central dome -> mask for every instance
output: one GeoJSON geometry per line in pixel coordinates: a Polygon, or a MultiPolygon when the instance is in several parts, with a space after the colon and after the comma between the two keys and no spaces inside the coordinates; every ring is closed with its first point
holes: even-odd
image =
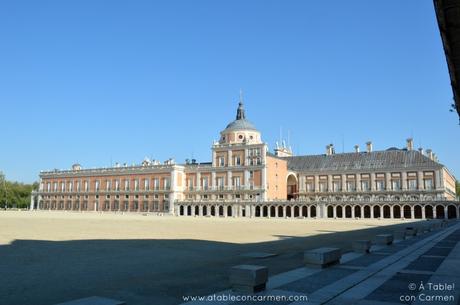
{"type": "Polygon", "coordinates": [[[256,131],[257,130],[253,124],[247,120],[245,119],[238,119],[228,124],[224,131],[228,131],[247,130],[252,130],[256,131]]]}
{"type": "Polygon", "coordinates": [[[260,143],[260,133],[252,123],[247,120],[245,116],[245,111],[241,99],[237,110],[236,119],[227,125],[225,129],[221,133],[221,138],[219,142],[222,144],[226,143],[230,144],[235,143],[260,143]]]}

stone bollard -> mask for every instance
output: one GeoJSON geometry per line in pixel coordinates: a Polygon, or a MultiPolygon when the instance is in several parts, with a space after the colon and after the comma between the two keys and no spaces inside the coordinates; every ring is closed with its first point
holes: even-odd
{"type": "Polygon", "coordinates": [[[413,237],[417,235],[417,233],[418,229],[414,227],[406,227],[406,228],[405,232],[407,236],[409,236],[413,237]]]}
{"type": "Polygon", "coordinates": [[[322,268],[328,267],[339,263],[341,256],[341,251],[339,248],[335,248],[323,247],[325,248],[320,248],[309,250],[304,252],[304,262],[307,267],[322,268]]]}
{"type": "Polygon", "coordinates": [[[370,252],[371,242],[370,240],[357,240],[352,243],[352,247],[355,252],[362,253],[368,253],[370,252]]]}
{"type": "Polygon", "coordinates": [[[230,272],[229,280],[233,291],[243,293],[256,293],[265,290],[268,279],[268,268],[264,266],[252,265],[239,265],[231,267],[230,272]]]}
{"type": "Polygon", "coordinates": [[[391,245],[393,242],[394,238],[393,234],[378,234],[380,235],[376,235],[376,239],[375,239],[377,244],[382,245],[391,245]]]}

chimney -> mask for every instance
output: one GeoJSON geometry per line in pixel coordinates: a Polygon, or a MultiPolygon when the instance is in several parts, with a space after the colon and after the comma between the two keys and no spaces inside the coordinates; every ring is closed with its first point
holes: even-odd
{"type": "Polygon", "coordinates": [[[359,145],[355,145],[354,148],[356,153],[359,153],[360,151],[359,145]]]}
{"type": "Polygon", "coordinates": [[[421,147],[418,149],[421,154],[424,155],[424,151],[422,147],[421,147]]]}
{"type": "Polygon", "coordinates": [[[331,155],[331,152],[330,145],[326,145],[326,154],[327,156],[331,155]]]}
{"type": "Polygon", "coordinates": [[[438,162],[439,161],[437,156],[434,152],[433,154],[433,161],[438,162]]]}
{"type": "Polygon", "coordinates": [[[331,155],[335,154],[335,149],[333,144],[331,142],[330,147],[330,153],[331,155]]]}
{"type": "Polygon", "coordinates": [[[434,160],[433,153],[431,149],[427,149],[426,152],[428,157],[432,160],[434,160]]]}
{"type": "Polygon", "coordinates": [[[367,144],[366,145],[367,153],[373,152],[372,151],[372,147],[373,149],[372,144],[372,143],[373,142],[369,141],[365,143],[367,144]]]}
{"type": "Polygon", "coordinates": [[[412,138],[408,138],[406,141],[407,145],[406,146],[408,151],[412,151],[413,149],[413,140],[412,138]]]}

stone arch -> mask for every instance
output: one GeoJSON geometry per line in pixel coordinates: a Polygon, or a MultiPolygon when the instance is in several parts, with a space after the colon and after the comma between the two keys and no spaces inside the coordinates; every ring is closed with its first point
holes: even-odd
{"type": "Polygon", "coordinates": [[[418,204],[414,206],[414,218],[417,219],[422,219],[422,207],[418,204]]]}
{"type": "Polygon", "coordinates": [[[361,206],[357,205],[355,205],[354,208],[355,218],[362,218],[361,210],[361,206]]]}
{"type": "Polygon", "coordinates": [[[187,216],[191,216],[192,214],[192,206],[188,205],[187,208],[187,216]]]}
{"type": "Polygon", "coordinates": [[[270,209],[270,217],[276,217],[276,208],[275,206],[271,206],[270,209]]]}
{"type": "Polygon", "coordinates": [[[383,218],[391,218],[391,207],[388,205],[384,205],[383,208],[383,218]]]}
{"type": "Polygon", "coordinates": [[[381,217],[380,212],[380,206],[376,205],[374,205],[373,208],[374,218],[379,218],[381,217]]]}
{"type": "Polygon", "coordinates": [[[337,218],[343,218],[343,207],[341,205],[337,205],[339,206],[336,206],[336,214],[337,218]]]}
{"type": "Polygon", "coordinates": [[[218,209],[219,213],[219,216],[224,216],[224,207],[221,205],[220,204],[218,209]]]}
{"type": "Polygon", "coordinates": [[[256,206],[255,209],[255,217],[261,217],[261,210],[260,206],[256,206]]]}
{"type": "Polygon", "coordinates": [[[443,205],[437,205],[436,208],[436,215],[437,219],[443,219],[445,218],[444,207],[443,205]]]}
{"type": "Polygon", "coordinates": [[[194,207],[194,213],[195,215],[199,215],[199,206],[198,205],[194,207]]]}
{"type": "Polygon", "coordinates": [[[397,219],[401,218],[401,207],[398,205],[394,205],[393,208],[393,217],[395,218],[399,218],[397,219]]]}
{"type": "Polygon", "coordinates": [[[278,206],[278,217],[284,217],[284,215],[283,206],[278,206]]]}
{"type": "Polygon", "coordinates": [[[185,206],[181,205],[179,207],[179,215],[182,216],[184,215],[184,207],[185,206]]]}
{"type": "Polygon", "coordinates": [[[308,207],[306,206],[302,206],[302,213],[303,217],[308,217],[309,215],[308,211],[308,207]]]}
{"type": "Polygon", "coordinates": [[[210,212],[211,216],[216,216],[216,209],[214,205],[212,205],[210,209],[210,212]]]}
{"type": "Polygon", "coordinates": [[[352,207],[350,205],[346,205],[345,208],[345,218],[351,218],[352,216],[352,207]]]}
{"type": "Polygon", "coordinates": [[[203,216],[207,216],[208,208],[205,204],[202,208],[202,212],[203,216]]]}
{"type": "Polygon", "coordinates": [[[287,205],[289,206],[286,206],[286,217],[292,217],[292,210],[291,206],[287,205]]]}
{"type": "Polygon", "coordinates": [[[312,205],[310,208],[310,217],[314,218],[317,217],[317,210],[316,205],[312,205]]]}
{"type": "Polygon", "coordinates": [[[286,179],[287,183],[287,200],[289,200],[297,198],[298,194],[297,188],[298,184],[298,180],[296,175],[294,173],[290,172],[290,174],[289,172],[286,179]]]}
{"type": "Polygon", "coordinates": [[[262,208],[262,215],[263,217],[267,217],[269,216],[268,213],[268,206],[264,205],[262,208]]]}
{"type": "Polygon", "coordinates": [[[453,219],[457,218],[457,210],[455,206],[453,205],[449,205],[447,211],[447,218],[449,219],[453,219]]]}
{"type": "Polygon", "coordinates": [[[364,209],[363,215],[364,213],[364,218],[371,218],[371,207],[369,205],[365,205],[363,209],[364,209]]]}
{"type": "Polygon", "coordinates": [[[425,205],[424,207],[425,211],[425,218],[429,219],[433,219],[434,217],[433,206],[429,205],[425,205]]]}
{"type": "Polygon", "coordinates": [[[328,205],[327,208],[327,218],[332,218],[334,217],[334,213],[333,211],[334,207],[332,205],[328,205]]]}
{"type": "Polygon", "coordinates": [[[232,206],[227,206],[227,216],[231,216],[229,217],[233,216],[232,206]]]}
{"type": "Polygon", "coordinates": [[[403,208],[403,218],[407,219],[411,219],[411,207],[408,205],[404,205],[403,208]]]}
{"type": "Polygon", "coordinates": [[[296,204],[296,206],[294,206],[294,210],[293,215],[295,217],[300,217],[300,213],[299,208],[296,204]]]}

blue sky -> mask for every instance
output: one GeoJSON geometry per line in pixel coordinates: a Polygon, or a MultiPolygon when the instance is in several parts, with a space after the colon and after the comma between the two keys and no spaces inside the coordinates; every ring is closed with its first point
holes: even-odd
{"type": "Polygon", "coordinates": [[[296,154],[323,154],[327,143],[334,143],[337,152],[353,150],[353,145],[372,140],[377,151],[391,146],[404,147],[406,137],[413,136],[416,147],[432,148],[443,163],[460,177],[458,153],[460,149],[458,117],[449,111],[452,95],[446,62],[431,0],[341,1],[197,1],[0,1],[0,120],[2,127],[0,150],[0,169],[9,179],[28,182],[37,181],[39,170],[68,168],[76,161],[87,167],[109,166],[113,162],[140,163],[146,155],[162,161],[172,157],[179,163],[192,156],[199,161],[210,161],[212,142],[229,121],[234,119],[240,88],[243,89],[247,117],[261,130],[263,139],[272,149],[282,127],[285,137],[290,129],[290,142],[296,154]]]}

